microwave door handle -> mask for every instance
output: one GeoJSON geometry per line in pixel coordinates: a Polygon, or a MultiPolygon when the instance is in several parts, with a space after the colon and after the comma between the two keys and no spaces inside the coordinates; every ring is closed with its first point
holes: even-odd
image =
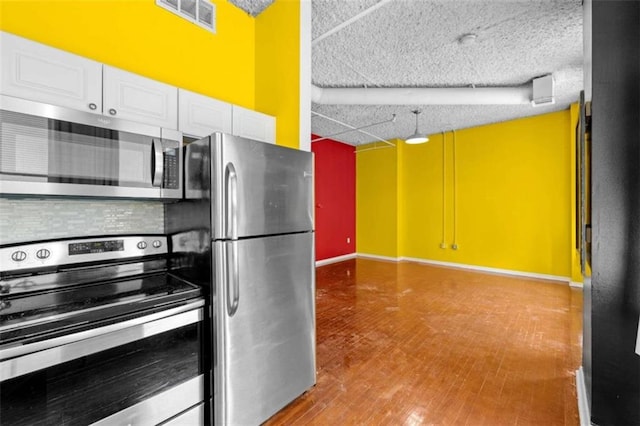
{"type": "Polygon", "coordinates": [[[161,142],[156,143],[156,141],[152,139],[151,150],[151,169],[152,173],[151,180],[152,186],[161,187],[163,179],[163,155],[161,142]]]}

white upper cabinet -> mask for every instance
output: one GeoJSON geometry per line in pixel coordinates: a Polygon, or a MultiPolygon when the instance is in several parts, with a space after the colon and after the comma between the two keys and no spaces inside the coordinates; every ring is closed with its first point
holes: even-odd
{"type": "Polygon", "coordinates": [[[102,113],[102,64],[58,49],[53,48],[4,32],[0,32],[0,53],[1,57],[0,70],[0,92],[5,95],[17,97],[80,110],[91,111],[98,113],[102,113]]]}
{"type": "Polygon", "coordinates": [[[178,128],[183,134],[199,138],[204,137],[216,131],[231,134],[233,129],[232,126],[232,105],[188,90],[179,89],[178,122],[178,128]]]}
{"type": "Polygon", "coordinates": [[[1,71],[0,84],[1,94],[74,109],[102,114],[177,130],[177,88],[172,86],[102,64],[79,56],[4,32],[0,32],[1,71]]]}
{"type": "Polygon", "coordinates": [[[276,122],[275,117],[234,105],[233,106],[233,134],[238,136],[270,143],[275,144],[276,136],[276,122]]]}
{"type": "Polygon", "coordinates": [[[103,114],[130,120],[173,129],[177,129],[177,123],[178,91],[176,87],[140,76],[123,70],[104,65],[103,72],[103,114]]]}
{"type": "Polygon", "coordinates": [[[0,30],[0,94],[143,123],[170,129],[178,129],[185,134],[194,137],[203,137],[217,131],[275,144],[276,128],[275,117],[224,102],[144,77],[4,32],[0,30]]]}

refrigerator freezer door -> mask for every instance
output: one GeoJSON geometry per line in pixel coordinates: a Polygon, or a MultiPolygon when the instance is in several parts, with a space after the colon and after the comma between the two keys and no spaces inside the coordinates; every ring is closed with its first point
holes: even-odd
{"type": "Polygon", "coordinates": [[[231,425],[259,425],[313,385],[315,381],[315,283],[313,271],[313,232],[233,241],[215,241],[216,262],[226,269],[219,281],[217,309],[218,321],[217,344],[218,352],[215,376],[216,424],[231,425]],[[239,266],[232,272],[234,260],[228,258],[235,249],[239,266]]]}
{"type": "Polygon", "coordinates": [[[313,230],[313,157],[311,153],[218,133],[210,136],[213,166],[212,170],[214,194],[213,199],[212,220],[214,232],[213,239],[231,239],[313,230]]]}

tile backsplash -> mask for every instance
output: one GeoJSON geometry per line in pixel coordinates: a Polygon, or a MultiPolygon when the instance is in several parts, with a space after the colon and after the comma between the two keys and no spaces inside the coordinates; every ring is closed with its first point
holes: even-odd
{"type": "Polygon", "coordinates": [[[0,244],[4,244],[56,238],[105,235],[164,233],[164,208],[162,202],[154,201],[78,199],[24,199],[0,198],[0,244]]]}

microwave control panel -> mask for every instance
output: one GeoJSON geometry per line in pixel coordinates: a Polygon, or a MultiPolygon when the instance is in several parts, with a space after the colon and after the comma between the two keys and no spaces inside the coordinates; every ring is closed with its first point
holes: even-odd
{"type": "Polygon", "coordinates": [[[179,189],[179,160],[178,149],[169,149],[164,151],[164,172],[163,187],[170,189],[179,189]]]}

